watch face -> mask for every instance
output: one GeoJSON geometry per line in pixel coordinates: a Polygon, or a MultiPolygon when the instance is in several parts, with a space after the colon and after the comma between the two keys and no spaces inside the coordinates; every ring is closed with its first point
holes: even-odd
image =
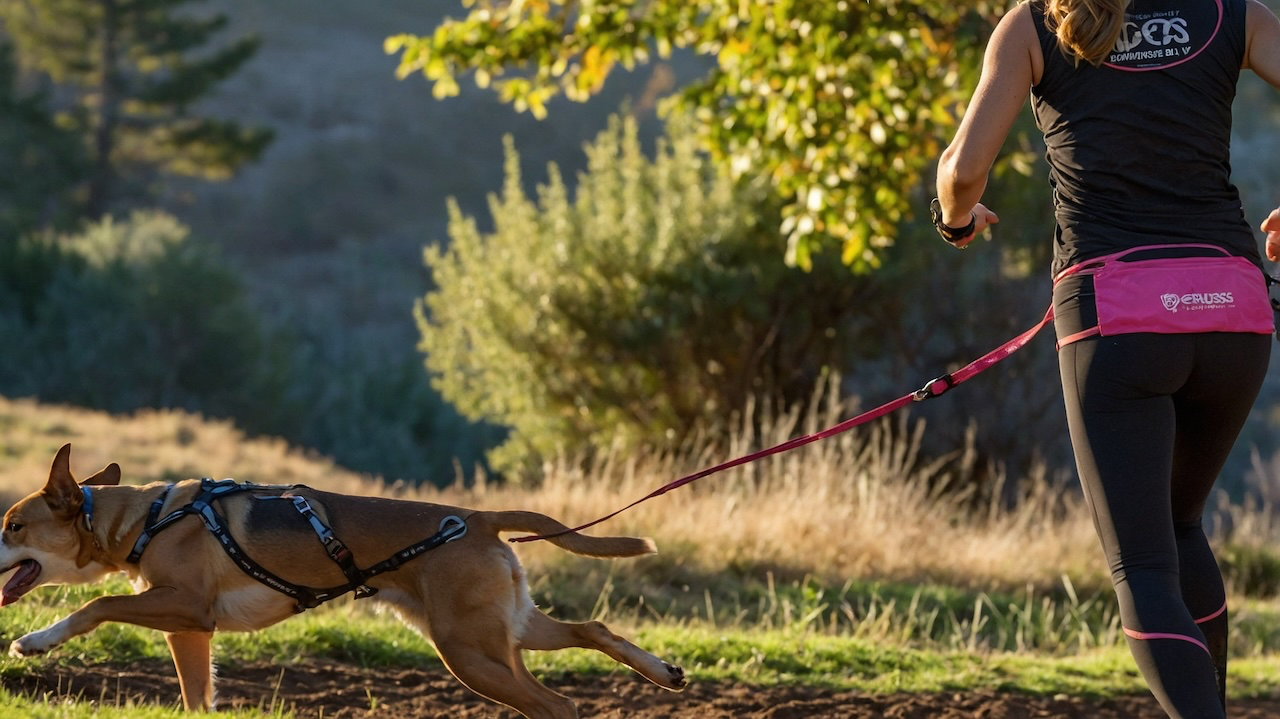
{"type": "Polygon", "coordinates": [[[939,198],[934,198],[930,204],[930,209],[931,219],[935,226],[941,225],[942,216],[939,198]]]}

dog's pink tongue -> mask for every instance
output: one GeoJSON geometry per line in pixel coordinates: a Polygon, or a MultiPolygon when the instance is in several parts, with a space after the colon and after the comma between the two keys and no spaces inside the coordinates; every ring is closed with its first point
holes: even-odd
{"type": "Polygon", "coordinates": [[[39,563],[33,560],[24,560],[18,565],[16,570],[0,591],[0,606],[6,606],[16,601],[35,586],[35,581],[41,570],[39,563]]]}

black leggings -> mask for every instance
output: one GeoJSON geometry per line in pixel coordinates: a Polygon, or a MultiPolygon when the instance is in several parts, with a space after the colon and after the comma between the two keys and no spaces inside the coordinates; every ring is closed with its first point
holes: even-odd
{"type": "Polygon", "coordinates": [[[1200,523],[1207,498],[1259,391],[1268,365],[1272,340],[1269,335],[1224,333],[1165,335],[1144,333],[1090,338],[1060,348],[1059,361],[1071,438],[1084,494],[1109,565],[1129,646],[1147,683],[1166,712],[1175,719],[1211,719],[1225,716],[1225,684],[1227,657],[1227,617],[1224,582],[1200,523]]]}

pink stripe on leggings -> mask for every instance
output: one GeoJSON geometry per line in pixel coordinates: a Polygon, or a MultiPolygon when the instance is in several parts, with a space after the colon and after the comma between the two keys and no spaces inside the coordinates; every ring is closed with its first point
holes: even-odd
{"type": "Polygon", "coordinates": [[[1223,606],[1215,612],[1203,618],[1194,620],[1196,624],[1202,624],[1212,620],[1223,614],[1227,609],[1227,604],[1225,600],[1223,606]]]}
{"type": "Polygon", "coordinates": [[[1124,633],[1131,638],[1139,640],[1170,639],[1185,641],[1194,644],[1202,649],[1207,653],[1211,654],[1205,644],[1199,640],[1189,636],[1170,633],[1151,633],[1135,631],[1127,628],[1123,628],[1124,633]]]}

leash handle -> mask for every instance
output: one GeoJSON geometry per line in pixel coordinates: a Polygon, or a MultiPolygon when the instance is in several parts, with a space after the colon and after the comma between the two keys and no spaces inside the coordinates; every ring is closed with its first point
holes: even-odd
{"type": "Polygon", "coordinates": [[[579,532],[604,522],[642,503],[710,475],[800,447],[848,431],[854,427],[879,418],[912,403],[939,396],[1004,359],[1023,347],[1052,320],[1053,313],[1051,305],[1043,319],[1036,325],[960,369],[930,381],[924,387],[826,429],[789,440],[780,444],[742,456],[682,477],[658,488],[641,498],[609,514],[582,525],[547,534],[510,538],[508,542],[517,543],[543,540],[579,532]]]}
{"type": "Polygon", "coordinates": [[[1280,279],[1264,271],[1263,273],[1266,281],[1269,302],[1272,308],[1276,326],[1275,338],[1280,342],[1280,299],[1273,292],[1273,288],[1280,286],[1280,279]]]}

